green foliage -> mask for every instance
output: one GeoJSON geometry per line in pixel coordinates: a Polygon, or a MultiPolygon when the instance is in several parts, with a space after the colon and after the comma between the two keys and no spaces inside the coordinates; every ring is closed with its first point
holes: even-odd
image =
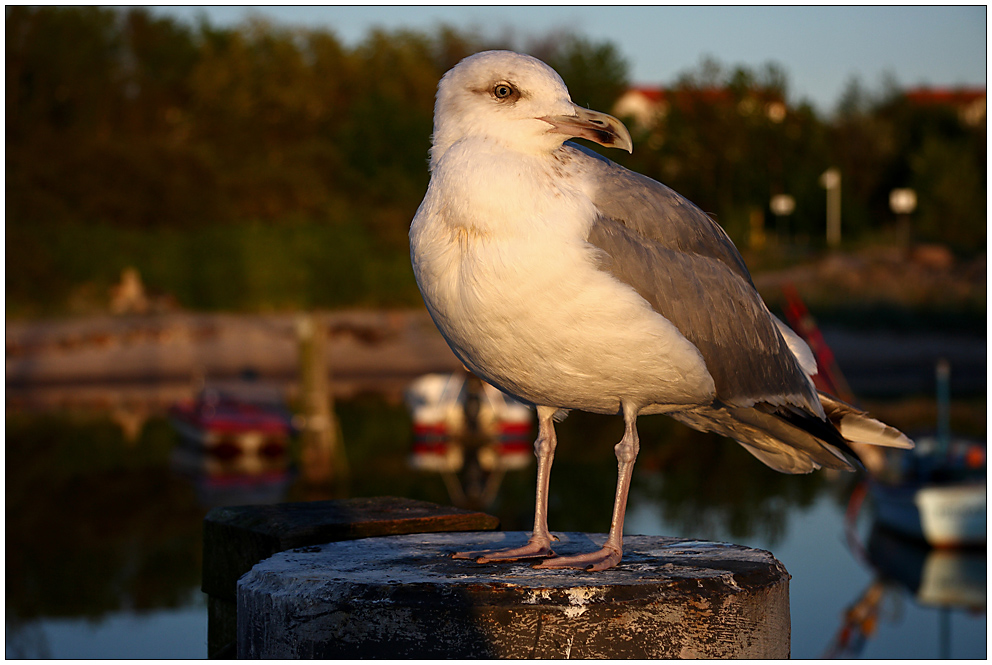
{"type": "MultiPolygon", "coordinates": [[[[188,25],[135,8],[13,6],[6,10],[6,189],[8,315],[70,311],[84,301],[96,307],[125,267],[136,266],[150,290],[169,293],[185,308],[259,309],[419,303],[408,264],[407,229],[428,184],[427,162],[435,88],[441,74],[469,53],[507,45],[442,26],[431,34],[374,31],[356,48],[347,48],[329,31],[279,27],[256,19],[232,29],[188,25]]],[[[909,107],[893,90],[876,100],[854,79],[833,122],[824,122],[806,105],[769,110],[787,99],[787,79],[780,66],[726,68],[710,59],[684,74],[670,94],[668,112],[655,128],[633,128],[636,148],[632,157],[610,150],[610,157],[668,184],[710,212],[745,247],[756,211],[774,228],[767,207],[771,194],[792,193],[797,205],[789,223],[791,235],[820,241],[826,219],[819,176],[830,165],[842,169],[844,239],[866,237],[893,220],[886,201],[892,187],[914,186],[919,195],[917,239],[945,241],[973,254],[985,245],[985,127],[966,127],[948,110],[909,107]]],[[[556,31],[525,48],[557,69],[579,105],[608,111],[627,86],[627,64],[614,45],[556,31]]]]}
{"type": "Polygon", "coordinates": [[[952,107],[912,105],[890,81],[882,95],[874,96],[867,92],[857,79],[852,79],[841,100],[836,120],[830,130],[833,162],[844,172],[845,212],[856,230],[864,233],[894,219],[888,203],[889,192],[896,187],[910,187],[916,190],[919,206],[914,215],[914,240],[949,244],[961,253],[973,254],[984,250],[986,243],[986,131],[984,122],[979,126],[968,125],[952,107]]]}
{"type": "Polygon", "coordinates": [[[373,234],[370,226],[356,221],[331,225],[308,221],[277,225],[257,221],[235,225],[211,225],[181,230],[165,228],[120,228],[104,223],[85,225],[68,224],[27,227],[7,226],[7,244],[30,256],[21,269],[7,272],[8,312],[18,315],[56,314],[59,309],[45,304],[68,302],[82,289],[106,294],[127,266],[139,266],[144,283],[154,286],[153,292],[170,294],[186,307],[205,310],[269,311],[300,308],[330,308],[359,305],[372,307],[415,306],[420,300],[407,253],[388,246],[373,234]]]}
{"type": "Polygon", "coordinates": [[[612,43],[594,43],[584,38],[570,34],[551,36],[531,50],[533,55],[543,60],[558,72],[568,87],[572,100],[580,106],[600,110],[609,110],[628,86],[627,73],[628,65],[612,43]]]}
{"type": "Polygon", "coordinates": [[[788,193],[794,197],[797,206],[789,221],[789,234],[806,242],[823,243],[825,227],[825,193],[818,180],[827,167],[838,167],[842,174],[842,222],[845,241],[865,240],[896,221],[888,205],[889,192],[896,187],[913,187],[921,203],[915,219],[916,240],[948,243],[961,252],[974,253],[985,247],[985,126],[969,126],[949,107],[911,105],[891,80],[886,82],[882,93],[874,96],[856,77],[848,84],[834,118],[825,122],[806,104],[777,106],[787,102],[787,76],[773,63],[755,71],[742,66],[730,70],[709,57],[683,75],[667,94],[665,114],[655,126],[635,133],[636,150],[624,163],[673,187],[716,217],[740,246],[748,245],[751,213],[764,215],[766,229],[775,229],[775,221],[768,205],[773,194],[788,193]]]}

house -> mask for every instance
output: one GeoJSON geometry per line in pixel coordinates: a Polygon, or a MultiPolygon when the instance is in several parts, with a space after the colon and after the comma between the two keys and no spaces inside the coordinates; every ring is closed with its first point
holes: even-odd
{"type": "Polygon", "coordinates": [[[662,117],[667,113],[668,107],[666,99],[665,90],[655,87],[640,86],[630,88],[617,100],[612,109],[612,113],[619,118],[631,118],[639,129],[648,129],[654,125],[658,117],[662,117]]]}
{"type": "Polygon", "coordinates": [[[961,123],[969,127],[980,127],[986,123],[986,90],[982,88],[939,88],[921,87],[907,90],[904,95],[908,102],[916,106],[947,106],[956,109],[961,123]]]}
{"type": "MultiPolygon", "coordinates": [[[[613,106],[612,113],[619,118],[631,118],[636,129],[649,130],[668,113],[673,104],[684,110],[690,109],[697,104],[714,105],[735,103],[735,96],[729,88],[689,88],[668,90],[660,87],[642,86],[635,86],[628,89],[613,106]]],[[[785,118],[788,109],[783,99],[775,92],[760,90],[754,90],[737,102],[737,110],[742,115],[750,115],[761,110],[773,123],[781,123],[785,118]]]]}

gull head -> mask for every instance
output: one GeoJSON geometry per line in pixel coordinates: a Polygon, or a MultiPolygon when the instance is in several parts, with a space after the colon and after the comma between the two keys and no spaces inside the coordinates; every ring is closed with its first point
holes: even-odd
{"type": "Polygon", "coordinates": [[[551,153],[570,137],[584,138],[606,146],[632,151],[632,142],[628,131],[620,121],[607,114],[582,108],[573,103],[562,79],[551,67],[533,57],[508,51],[486,51],[465,58],[443,76],[439,84],[435,107],[433,143],[431,154],[433,164],[450,147],[461,140],[474,139],[491,142],[504,148],[527,153],[551,153]]]}

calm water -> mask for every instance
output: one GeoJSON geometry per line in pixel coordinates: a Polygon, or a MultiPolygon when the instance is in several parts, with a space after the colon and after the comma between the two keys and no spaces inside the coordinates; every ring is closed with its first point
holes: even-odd
{"type": "MultiPolygon", "coordinates": [[[[70,658],[201,658],[206,656],[206,598],[199,592],[202,518],[212,505],[330,497],[391,495],[451,503],[441,476],[407,469],[410,424],[403,407],[370,397],[337,406],[352,472],[348,490],[313,490],[291,474],[267,474],[263,483],[221,483],[179,467],[175,453],[176,437],[164,417],[152,417],[130,441],[105,412],[7,413],[6,480],[6,656],[70,658]]],[[[736,445],[691,432],[660,416],[641,419],[642,450],[635,476],[627,522],[628,533],[683,536],[735,542],[772,551],[791,573],[792,656],[813,659],[831,654],[849,658],[986,658],[985,551],[963,554],[953,562],[907,543],[887,541],[872,530],[870,506],[865,506],[855,524],[853,545],[845,535],[844,514],[855,479],[852,475],[790,477],[767,470],[736,445]],[[925,590],[947,569],[970,572],[961,591],[981,600],[977,607],[929,604],[925,590]],[[849,625],[843,640],[846,612],[861,601],[874,600],[871,624],[849,625]]],[[[612,448],[623,430],[620,419],[574,414],[559,427],[559,451],[552,477],[551,530],[607,531],[616,476],[612,448]]],[[[499,516],[505,529],[528,529],[531,523],[534,466],[507,474],[490,512],[499,516]]]]}

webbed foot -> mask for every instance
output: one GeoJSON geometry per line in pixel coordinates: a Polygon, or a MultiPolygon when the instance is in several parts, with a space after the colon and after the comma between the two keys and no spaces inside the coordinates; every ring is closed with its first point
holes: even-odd
{"type": "Polygon", "coordinates": [[[542,562],[532,567],[539,569],[549,569],[576,568],[592,572],[605,570],[616,566],[622,558],[622,551],[607,546],[597,551],[579,555],[563,557],[557,557],[542,562]]]}
{"type": "Polygon", "coordinates": [[[454,559],[474,559],[481,564],[499,561],[513,561],[523,559],[555,557],[555,553],[550,549],[550,541],[531,539],[526,545],[510,549],[461,552],[453,554],[454,559]]]}

